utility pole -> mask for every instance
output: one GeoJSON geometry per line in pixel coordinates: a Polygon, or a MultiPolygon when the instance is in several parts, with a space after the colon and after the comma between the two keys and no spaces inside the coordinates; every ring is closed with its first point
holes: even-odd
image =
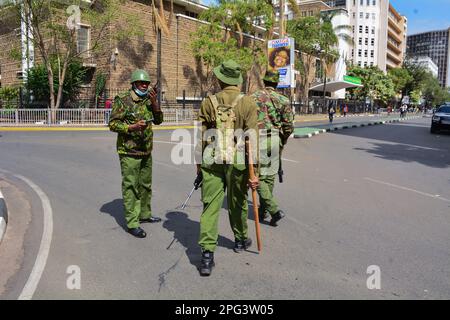
{"type": "Polygon", "coordinates": [[[279,0],[280,6],[280,20],[279,18],[280,23],[279,30],[280,34],[280,38],[284,38],[285,34],[285,17],[284,13],[285,5],[285,0],[279,0]]]}

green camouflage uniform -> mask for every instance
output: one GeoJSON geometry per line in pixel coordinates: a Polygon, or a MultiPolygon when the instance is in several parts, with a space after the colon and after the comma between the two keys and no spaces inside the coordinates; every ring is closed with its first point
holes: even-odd
{"type": "MultiPolygon", "coordinates": [[[[244,240],[248,238],[247,214],[248,213],[247,192],[247,185],[249,177],[248,170],[245,164],[207,164],[203,162],[201,168],[203,176],[202,192],[203,212],[200,219],[200,233],[199,244],[203,250],[214,252],[217,244],[218,236],[218,224],[219,214],[222,207],[226,189],[227,194],[228,210],[230,224],[236,240],[244,240]]],[[[257,130],[257,107],[254,100],[249,96],[243,96],[234,109],[236,118],[234,129],[242,129],[245,131],[249,129],[257,130]]],[[[202,122],[202,133],[208,129],[215,128],[216,124],[215,117],[215,110],[209,97],[202,102],[198,120],[202,122]]],[[[228,86],[216,95],[218,103],[231,105],[241,91],[236,86],[228,86]]],[[[203,143],[203,150],[207,144],[203,143]]]]}
{"type": "Polygon", "coordinates": [[[288,98],[280,94],[273,87],[267,87],[263,90],[256,91],[253,95],[258,106],[258,128],[267,130],[267,136],[260,135],[260,158],[261,162],[260,175],[260,183],[257,190],[260,198],[260,202],[259,215],[264,216],[266,212],[272,216],[279,210],[278,205],[273,195],[273,190],[275,182],[275,178],[278,171],[281,152],[283,147],[294,130],[293,123],[294,117],[290,103],[288,98]],[[271,136],[270,131],[274,129],[279,133],[277,136],[271,136]],[[277,144],[279,147],[279,152],[275,150],[277,144]],[[267,164],[269,157],[272,165],[267,164]]]}
{"type": "Polygon", "coordinates": [[[115,97],[110,120],[109,125],[110,130],[118,133],[117,142],[117,151],[119,155],[122,177],[122,189],[126,220],[128,228],[137,228],[139,225],[139,219],[146,219],[152,217],[151,208],[152,182],[152,159],[151,155],[153,144],[153,133],[151,121],[157,125],[163,123],[163,112],[152,112],[151,101],[147,98],[141,98],[132,90],[131,90],[115,97]],[[150,122],[145,130],[129,132],[128,127],[140,120],[146,120],[150,122]]]}

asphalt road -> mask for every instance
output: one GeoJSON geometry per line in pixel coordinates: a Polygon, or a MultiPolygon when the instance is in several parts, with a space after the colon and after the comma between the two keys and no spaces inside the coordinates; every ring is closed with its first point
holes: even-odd
{"type": "MultiPolygon", "coordinates": [[[[42,232],[42,208],[34,191],[15,178],[14,174],[26,177],[42,190],[49,199],[53,214],[53,231],[48,260],[32,299],[342,299],[450,299],[450,134],[430,135],[428,118],[393,124],[345,130],[323,134],[308,140],[290,139],[284,155],[285,183],[276,185],[276,195],[287,216],[276,229],[262,224],[263,251],[257,255],[255,246],[248,252],[237,254],[232,251],[234,241],[225,209],[221,216],[219,245],[215,256],[217,265],[211,277],[201,279],[196,268],[200,258],[200,251],[197,245],[201,207],[199,192],[195,192],[185,211],[179,209],[191,188],[194,177],[194,167],[190,165],[174,165],[169,158],[174,145],[170,140],[171,131],[155,131],[153,182],[154,193],[153,204],[154,214],[163,218],[163,224],[142,226],[151,235],[144,239],[136,239],[124,231],[118,157],[115,152],[115,135],[108,132],[0,132],[0,168],[10,173],[0,173],[0,179],[12,189],[3,195],[22,195],[33,214],[23,238],[23,252],[14,275],[10,277],[0,299],[15,299],[20,294],[37,254],[42,232]],[[379,266],[381,277],[381,289],[367,289],[368,266],[379,266]],[[76,266],[81,272],[81,289],[68,290],[69,266],[76,266]]],[[[249,232],[254,241],[254,222],[249,220],[249,232]]],[[[0,249],[0,261],[6,257],[0,249]]]]}

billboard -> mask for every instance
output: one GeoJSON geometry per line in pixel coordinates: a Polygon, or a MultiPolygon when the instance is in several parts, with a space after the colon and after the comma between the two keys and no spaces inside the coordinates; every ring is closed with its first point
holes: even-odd
{"type": "Polygon", "coordinates": [[[280,75],[280,79],[278,84],[278,88],[286,88],[295,87],[294,78],[294,38],[284,38],[282,39],[276,39],[268,41],[268,71],[278,71],[280,75]]]}

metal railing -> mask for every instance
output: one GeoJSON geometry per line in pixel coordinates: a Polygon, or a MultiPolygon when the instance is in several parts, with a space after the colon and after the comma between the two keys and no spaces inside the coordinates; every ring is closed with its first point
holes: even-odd
{"type": "MultiPolygon", "coordinates": [[[[111,113],[111,109],[58,109],[54,110],[48,109],[0,109],[0,126],[107,126],[111,113]]],[[[197,119],[197,110],[190,108],[183,109],[179,108],[162,108],[164,115],[164,122],[169,123],[182,123],[191,122],[197,119]]]]}

